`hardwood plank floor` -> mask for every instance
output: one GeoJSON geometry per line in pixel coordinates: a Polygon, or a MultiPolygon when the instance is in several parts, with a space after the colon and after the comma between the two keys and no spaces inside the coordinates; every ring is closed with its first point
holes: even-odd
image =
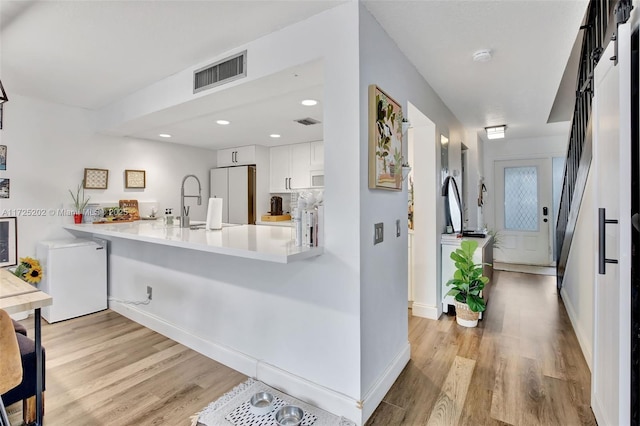
{"type": "Polygon", "coordinates": [[[595,419],[590,408],[590,374],[564,306],[555,288],[555,277],[514,272],[494,271],[493,286],[487,312],[477,328],[467,329],[457,326],[454,317],[443,316],[437,321],[413,317],[409,319],[410,340],[412,348],[411,360],[366,425],[424,425],[441,415],[444,397],[450,388],[466,389],[466,395],[456,394],[456,398],[445,398],[446,403],[455,408],[455,400],[464,404],[458,417],[447,416],[449,423],[441,421],[433,424],[462,425],[596,425],[595,419]],[[470,373],[455,375],[452,370],[460,367],[453,361],[462,358],[474,364],[470,373]],[[460,381],[452,385],[451,379],[460,381]]]}
{"type": "MultiPolygon", "coordinates": [[[[138,324],[112,311],[106,311],[54,324],[43,322],[42,337],[47,353],[47,374],[44,424],[48,426],[85,425],[89,426],[162,425],[190,425],[190,417],[235,386],[245,381],[247,377],[138,324]]],[[[11,425],[22,425],[21,407],[19,403],[9,407],[11,425]]],[[[33,319],[21,321],[28,329],[29,336],[33,336],[33,319]]]]}
{"type": "MultiPolygon", "coordinates": [[[[368,422],[367,426],[468,425],[596,425],[590,406],[590,373],[581,352],[564,307],[557,294],[554,277],[495,270],[491,298],[487,312],[477,328],[469,329],[458,326],[453,316],[434,321],[415,317],[408,318],[412,359],[368,422]]],[[[243,375],[133,322],[111,311],[103,312],[50,325],[43,322],[43,343],[47,351],[47,381],[45,426],[190,425],[189,417],[247,378],[243,375]]],[[[20,403],[10,407],[12,426],[21,425],[20,403]]],[[[30,318],[22,322],[33,337],[33,322],[30,318]]]]}

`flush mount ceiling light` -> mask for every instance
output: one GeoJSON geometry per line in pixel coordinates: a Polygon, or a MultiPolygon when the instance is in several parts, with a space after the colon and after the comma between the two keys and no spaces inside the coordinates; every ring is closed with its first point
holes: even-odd
{"type": "Polygon", "coordinates": [[[488,49],[482,49],[475,52],[474,52],[473,56],[473,60],[476,62],[487,62],[491,60],[492,58],[491,51],[488,49]]]}
{"type": "Polygon", "coordinates": [[[505,137],[505,135],[506,125],[501,125],[497,126],[485,127],[487,138],[491,140],[494,139],[501,139],[505,137]]]}
{"type": "Polygon", "coordinates": [[[302,101],[301,100],[301,104],[305,106],[312,106],[317,105],[318,101],[313,99],[306,99],[302,101]]]}
{"type": "Polygon", "coordinates": [[[229,125],[230,123],[230,121],[226,120],[217,120],[216,123],[220,125],[229,125]]]}
{"type": "Polygon", "coordinates": [[[173,136],[171,135],[166,133],[162,133],[158,135],[159,137],[166,138],[170,138],[173,136]]]}
{"type": "Polygon", "coordinates": [[[271,134],[270,137],[273,138],[279,138],[282,136],[279,134],[271,134]]]}

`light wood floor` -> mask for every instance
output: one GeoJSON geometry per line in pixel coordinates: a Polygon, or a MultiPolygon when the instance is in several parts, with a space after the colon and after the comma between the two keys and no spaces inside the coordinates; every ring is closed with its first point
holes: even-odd
{"type": "MultiPolygon", "coordinates": [[[[403,425],[596,425],[589,404],[590,375],[563,305],[557,295],[554,277],[496,271],[488,311],[477,329],[468,329],[457,326],[454,317],[443,316],[439,321],[410,317],[409,323],[412,359],[367,424],[388,426],[403,425]]],[[[110,311],[99,313],[51,325],[43,324],[43,342],[47,351],[46,426],[88,425],[92,426],[145,425],[190,425],[189,417],[244,380],[245,376],[110,311]]],[[[11,420],[14,425],[20,425],[19,405],[13,405],[11,420]]],[[[30,318],[22,322],[29,327],[33,325],[30,318]]]]}
{"type": "Polygon", "coordinates": [[[513,272],[495,271],[486,315],[477,328],[469,329],[456,325],[454,317],[444,316],[438,321],[415,318],[410,319],[411,360],[368,422],[368,426],[387,425],[596,425],[590,406],[590,374],[563,304],[557,294],[554,277],[513,272]]]}

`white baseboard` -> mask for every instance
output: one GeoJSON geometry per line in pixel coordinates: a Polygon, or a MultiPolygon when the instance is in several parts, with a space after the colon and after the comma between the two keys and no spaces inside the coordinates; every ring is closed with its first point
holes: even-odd
{"type": "Polygon", "coordinates": [[[578,340],[587,364],[591,372],[592,370],[592,342],[586,338],[584,331],[580,326],[577,315],[569,297],[566,293],[564,287],[559,291],[563,301],[569,317],[578,340]]]}
{"type": "Polygon", "coordinates": [[[362,411],[359,401],[351,397],[332,390],[300,377],[264,362],[258,362],[257,379],[281,391],[329,412],[349,419],[355,422],[359,426],[363,424],[361,421],[362,411]]]}
{"type": "Polygon", "coordinates": [[[362,408],[360,402],[353,398],[317,384],[228,347],[204,339],[135,307],[110,300],[108,308],[136,322],[176,341],[206,356],[246,375],[257,379],[294,397],[337,415],[346,417],[361,426],[362,408]]]}
{"type": "Polygon", "coordinates": [[[422,304],[414,301],[412,307],[412,312],[413,316],[416,316],[436,320],[440,317],[441,313],[438,311],[438,307],[429,305],[422,304]]]}
{"type": "Polygon", "coordinates": [[[144,326],[176,341],[204,355],[221,363],[250,377],[255,377],[257,364],[257,360],[249,356],[231,348],[206,340],[158,317],[143,311],[133,306],[113,301],[109,301],[109,308],[118,313],[144,326]]]}
{"type": "Polygon", "coordinates": [[[403,370],[409,361],[411,349],[409,342],[404,346],[400,351],[378,380],[366,393],[362,405],[362,423],[366,422],[381,402],[403,370]]]}

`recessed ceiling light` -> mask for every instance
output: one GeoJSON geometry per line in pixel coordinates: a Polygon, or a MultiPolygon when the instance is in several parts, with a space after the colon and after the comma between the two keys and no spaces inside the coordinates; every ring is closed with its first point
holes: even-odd
{"type": "Polygon", "coordinates": [[[164,133],[162,133],[158,135],[159,137],[166,138],[171,138],[172,136],[172,135],[164,133]]]}
{"type": "Polygon", "coordinates": [[[312,106],[317,105],[318,101],[313,99],[306,99],[302,101],[301,100],[301,104],[305,106],[312,106]]]}
{"type": "Polygon", "coordinates": [[[271,134],[270,137],[273,138],[279,138],[282,136],[279,134],[271,134]]]}
{"type": "Polygon", "coordinates": [[[216,123],[220,125],[226,125],[230,124],[230,121],[226,120],[217,120],[216,123]]]}

